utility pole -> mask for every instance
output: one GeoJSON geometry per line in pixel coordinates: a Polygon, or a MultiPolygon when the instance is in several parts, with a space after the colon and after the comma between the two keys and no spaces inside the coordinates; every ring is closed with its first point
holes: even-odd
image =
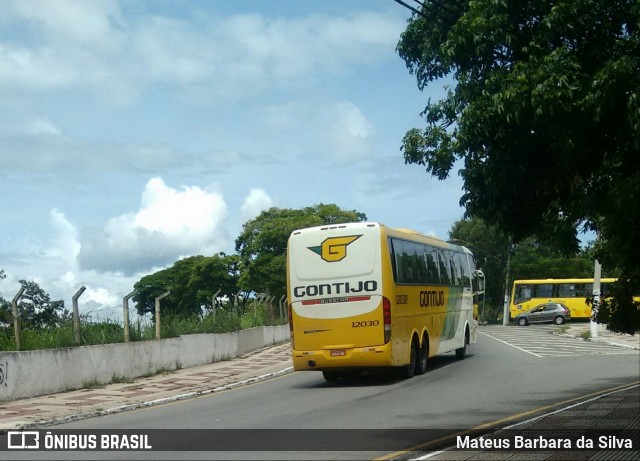
{"type": "Polygon", "coordinates": [[[596,258],[594,266],[594,277],[593,288],[592,292],[593,296],[592,313],[590,323],[590,330],[591,338],[596,338],[598,334],[598,325],[593,316],[597,313],[599,306],[601,290],[601,265],[596,258]]]}
{"type": "Polygon", "coordinates": [[[506,266],[505,273],[505,285],[503,315],[503,326],[509,325],[509,281],[510,269],[511,255],[512,239],[510,235],[508,239],[507,256],[506,266]]]}

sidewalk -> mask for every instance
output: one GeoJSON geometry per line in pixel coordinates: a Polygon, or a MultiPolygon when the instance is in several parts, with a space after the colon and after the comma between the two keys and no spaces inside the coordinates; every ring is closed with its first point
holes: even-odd
{"type": "MultiPolygon", "coordinates": [[[[640,350],[640,333],[633,336],[626,334],[614,333],[606,329],[604,325],[597,324],[597,333],[595,337],[591,337],[590,332],[590,322],[584,322],[580,323],[576,322],[571,322],[564,325],[567,329],[564,335],[573,337],[582,338],[587,336],[589,341],[600,342],[616,345],[637,350],[640,350]]],[[[559,325],[558,330],[564,327],[560,326],[559,325]]]]}
{"type": "Polygon", "coordinates": [[[0,430],[26,429],[47,423],[70,421],[92,416],[116,413],[132,409],[160,404],[229,389],[290,372],[292,370],[290,344],[287,343],[257,351],[236,359],[172,371],[148,377],[140,377],[130,381],[30,398],[7,402],[0,402],[0,430]]]}

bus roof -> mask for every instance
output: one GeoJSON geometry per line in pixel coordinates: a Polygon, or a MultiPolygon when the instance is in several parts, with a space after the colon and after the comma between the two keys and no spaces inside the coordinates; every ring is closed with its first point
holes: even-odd
{"type": "MultiPolygon", "coordinates": [[[[572,278],[562,279],[548,278],[546,279],[532,279],[514,280],[514,284],[534,284],[557,283],[589,283],[595,280],[592,278],[572,278]]],[[[614,278],[601,278],[601,282],[610,283],[614,282],[618,279],[614,278]]]]}
{"type": "Polygon", "coordinates": [[[297,235],[304,232],[309,232],[330,230],[343,228],[347,229],[351,228],[355,229],[368,227],[371,228],[379,228],[384,234],[399,238],[418,241],[423,243],[427,243],[441,248],[462,251],[469,254],[473,253],[465,247],[444,241],[436,237],[419,232],[411,229],[403,228],[392,228],[378,222],[352,222],[350,223],[342,223],[330,224],[295,230],[292,233],[292,235],[297,235]]]}

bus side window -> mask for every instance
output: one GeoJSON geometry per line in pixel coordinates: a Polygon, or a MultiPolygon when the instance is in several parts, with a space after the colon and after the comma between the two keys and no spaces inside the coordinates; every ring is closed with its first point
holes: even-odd
{"type": "Polygon", "coordinates": [[[456,253],[452,251],[446,251],[451,271],[451,281],[452,285],[461,285],[461,277],[460,270],[456,253]]]}
{"type": "Polygon", "coordinates": [[[471,274],[468,259],[468,255],[464,253],[457,253],[458,261],[458,266],[461,271],[461,284],[466,287],[470,286],[471,282],[471,274]]]}
{"type": "Polygon", "coordinates": [[[558,297],[567,297],[571,298],[576,297],[576,284],[570,283],[560,283],[562,284],[558,284],[558,297]]]}
{"type": "Polygon", "coordinates": [[[532,298],[532,287],[528,285],[517,285],[514,302],[517,304],[525,302],[532,298]]]}
{"type": "Polygon", "coordinates": [[[553,297],[554,285],[552,284],[540,284],[535,286],[535,291],[533,296],[536,298],[549,298],[553,297]]]}
{"type": "Polygon", "coordinates": [[[446,285],[451,285],[451,280],[450,265],[447,261],[446,256],[446,251],[438,249],[437,253],[439,262],[440,272],[440,283],[446,285]]]}
{"type": "Polygon", "coordinates": [[[593,283],[585,283],[584,286],[584,295],[587,296],[592,295],[593,293],[593,283]]]}
{"type": "Polygon", "coordinates": [[[428,283],[438,284],[440,283],[440,279],[437,262],[437,256],[435,248],[429,246],[425,246],[425,251],[424,256],[428,274],[427,279],[428,283]]]}
{"type": "Polygon", "coordinates": [[[424,245],[416,243],[417,244],[413,244],[413,260],[416,271],[415,278],[415,282],[419,283],[424,284],[428,283],[428,270],[425,258],[424,257],[424,245]]]}
{"type": "Polygon", "coordinates": [[[392,269],[395,284],[399,282],[398,275],[398,266],[396,258],[396,252],[397,240],[389,238],[389,250],[392,269]]]}

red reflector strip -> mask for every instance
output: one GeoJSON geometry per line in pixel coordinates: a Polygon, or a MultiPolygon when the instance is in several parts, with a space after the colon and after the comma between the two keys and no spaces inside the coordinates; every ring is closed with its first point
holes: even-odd
{"type": "Polygon", "coordinates": [[[372,299],[371,298],[371,296],[358,296],[356,297],[350,297],[348,298],[348,302],[359,301],[363,301],[372,299]]]}
{"type": "Polygon", "coordinates": [[[371,296],[353,296],[351,297],[346,297],[328,298],[309,300],[305,300],[301,301],[301,305],[308,305],[329,304],[347,302],[367,301],[371,299],[371,296]]]}
{"type": "Polygon", "coordinates": [[[301,304],[304,305],[309,305],[320,304],[320,300],[308,300],[306,301],[302,301],[301,304]]]}

